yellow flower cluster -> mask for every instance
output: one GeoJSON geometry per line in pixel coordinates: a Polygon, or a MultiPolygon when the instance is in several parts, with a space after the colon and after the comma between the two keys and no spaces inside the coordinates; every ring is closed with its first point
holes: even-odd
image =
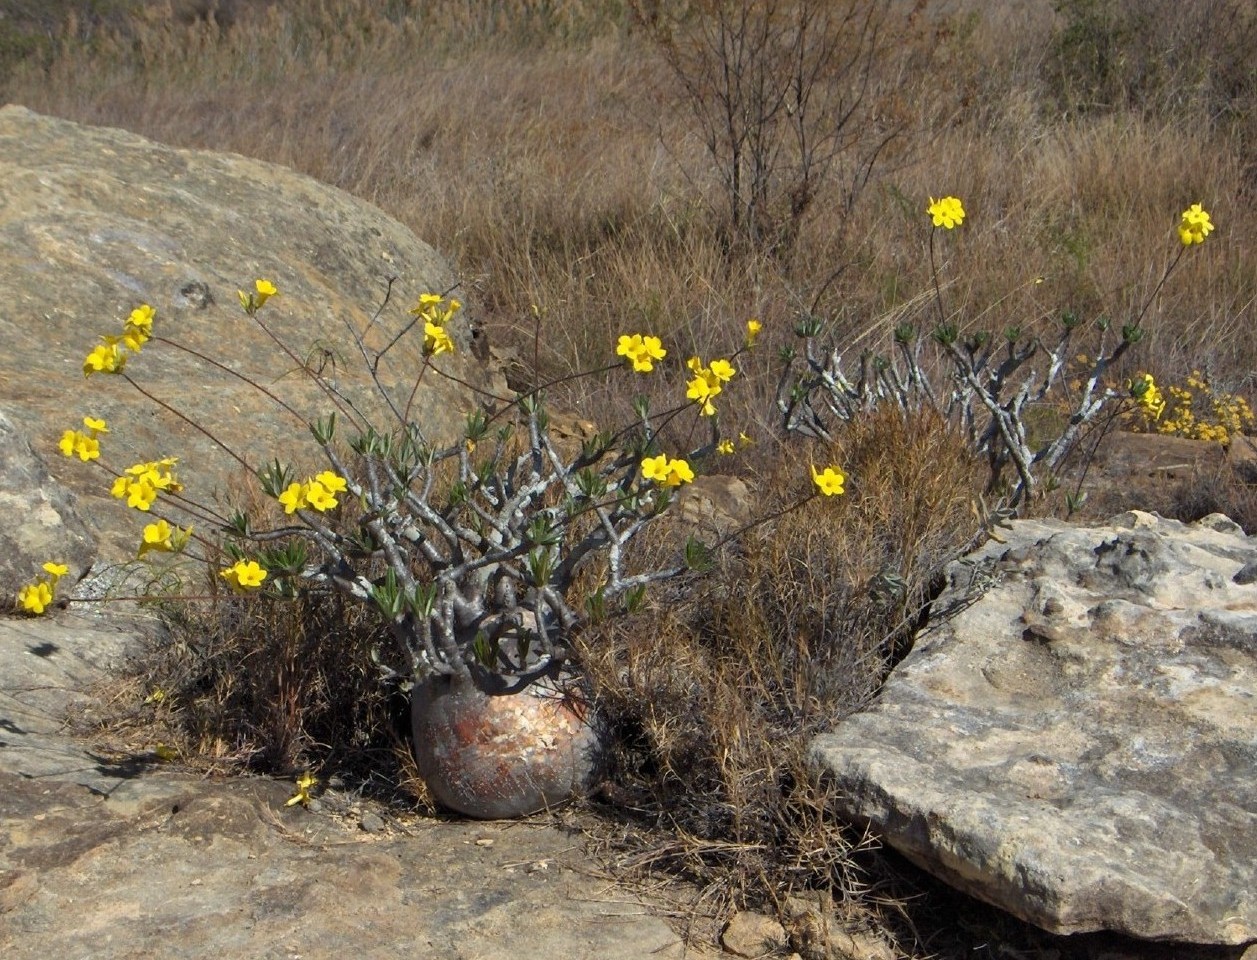
{"type": "Polygon", "coordinates": [[[1191,205],[1183,214],[1179,225],[1177,229],[1180,240],[1184,246],[1203,243],[1206,237],[1214,228],[1209,214],[1197,203],[1191,205]]]}
{"type": "Polygon", "coordinates": [[[1166,402],[1152,375],[1147,373],[1127,382],[1127,386],[1131,397],[1135,400],[1146,419],[1151,420],[1161,419],[1166,407],[1166,402]]]}
{"type": "Polygon", "coordinates": [[[45,579],[37,580],[22,587],[17,594],[17,601],[22,610],[33,615],[43,614],[54,601],[56,585],[59,579],[68,573],[68,565],[53,562],[46,562],[42,568],[49,576],[45,579]]]}
{"type": "Polygon", "coordinates": [[[259,588],[268,575],[268,571],[252,560],[247,561],[241,560],[231,566],[220,570],[219,575],[229,583],[234,591],[238,593],[243,593],[259,588]]]}
{"type": "Polygon", "coordinates": [[[965,213],[961,200],[955,197],[950,196],[935,200],[931,196],[927,212],[931,217],[934,227],[943,227],[950,230],[963,223],[965,217],[965,213]]]}
{"type": "Polygon", "coordinates": [[[180,492],[183,488],[174,475],[173,468],[178,459],[173,457],[155,461],[137,464],[126,469],[125,474],[116,478],[110,492],[115,498],[126,499],[127,505],[142,511],[148,511],[156,499],[159,492],[180,492]]]}
{"type": "Polygon", "coordinates": [[[271,281],[264,279],[256,279],[253,291],[249,292],[238,290],[238,298],[242,307],[249,316],[255,315],[258,310],[262,308],[271,297],[278,295],[279,291],[271,281]]]}
{"type": "Polygon", "coordinates": [[[427,357],[454,352],[454,344],[445,327],[463,305],[456,299],[445,300],[441,295],[426,293],[419,296],[417,305],[409,312],[425,321],[424,353],[427,357]]]}
{"type": "Polygon", "coordinates": [[[332,471],[324,471],[302,483],[293,482],[277,497],[287,514],[291,514],[300,509],[310,508],[320,512],[325,512],[335,508],[339,503],[334,494],[347,490],[347,481],[332,471]]]}
{"type": "Polygon", "coordinates": [[[1167,388],[1168,398],[1167,406],[1169,413],[1157,424],[1157,431],[1163,434],[1180,436],[1192,439],[1228,443],[1233,436],[1241,434],[1255,425],[1254,413],[1246,399],[1234,394],[1216,392],[1200,371],[1194,370],[1187,378],[1184,386],[1171,386],[1167,388]]]}
{"type": "Polygon", "coordinates": [[[693,482],[695,475],[687,460],[681,459],[669,459],[664,453],[657,456],[645,458],[641,461],[642,474],[645,479],[652,480],[661,486],[670,487],[676,487],[684,483],[693,482]]]}
{"type": "Polygon", "coordinates": [[[66,457],[77,455],[83,463],[100,458],[99,438],[101,434],[109,432],[106,422],[102,419],[85,417],[82,421],[88,432],[77,430],[65,430],[59,442],[59,448],[66,457]]]}
{"type": "Polygon", "coordinates": [[[728,360],[718,359],[712,361],[709,367],[704,367],[696,355],[687,361],[687,367],[696,376],[687,383],[687,397],[700,405],[700,411],[703,416],[715,415],[716,409],[712,402],[721,392],[723,383],[728,382],[737,372],[728,360]]]}
{"type": "Polygon", "coordinates": [[[649,372],[653,370],[653,362],[665,358],[667,351],[658,337],[633,334],[634,335],[620,335],[616,351],[617,355],[626,357],[635,372],[649,372]]]}
{"type": "Polygon", "coordinates": [[[95,373],[119,373],[124,369],[128,356],[126,351],[139,352],[144,344],[151,338],[154,309],[147,304],[142,304],[131,312],[124,324],[123,332],[120,336],[101,335],[102,343],[93,349],[84,360],[83,369],[85,377],[95,373]]]}
{"type": "Polygon", "coordinates": [[[183,550],[191,535],[193,527],[189,526],[185,528],[173,527],[164,518],[143,527],[141,543],[136,558],[142,557],[149,552],[179,552],[183,550]]]}

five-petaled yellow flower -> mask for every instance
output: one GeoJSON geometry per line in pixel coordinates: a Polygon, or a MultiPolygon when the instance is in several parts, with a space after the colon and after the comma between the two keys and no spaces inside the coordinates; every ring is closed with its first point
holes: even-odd
{"type": "Polygon", "coordinates": [[[50,561],[43,564],[43,570],[48,574],[48,578],[35,581],[22,587],[17,594],[18,605],[26,612],[35,615],[41,615],[54,602],[56,585],[59,579],[69,572],[68,565],[50,561]]]}
{"type": "Polygon", "coordinates": [[[430,356],[437,356],[443,353],[452,353],[454,349],[453,341],[444,327],[434,323],[430,320],[425,320],[424,354],[430,356]]]}
{"type": "Polygon", "coordinates": [[[124,475],[116,478],[111,489],[111,494],[118,499],[126,499],[128,506],[144,511],[148,511],[157,498],[159,492],[179,492],[184,488],[174,475],[173,468],[178,459],[173,457],[134,465],[126,470],[124,475]]]}
{"type": "Polygon", "coordinates": [[[247,561],[241,560],[231,566],[220,571],[220,576],[227,580],[236,592],[245,592],[249,590],[259,588],[268,575],[268,571],[252,560],[247,561]]]}
{"type": "Polygon", "coordinates": [[[179,552],[186,546],[192,531],[192,527],[183,528],[173,527],[164,520],[160,519],[155,522],[147,525],[143,528],[141,544],[136,557],[142,557],[150,551],[169,552],[179,552]]]}
{"type": "Polygon", "coordinates": [[[83,364],[83,369],[85,377],[89,376],[94,373],[120,373],[125,366],[127,355],[121,346],[123,337],[101,336],[103,343],[94,348],[86,357],[83,364]]]}
{"type": "Polygon", "coordinates": [[[935,200],[931,197],[927,211],[932,218],[933,224],[936,228],[940,226],[950,230],[964,222],[965,214],[961,201],[955,197],[950,196],[935,200]]]}
{"type": "Polygon", "coordinates": [[[284,506],[285,514],[292,514],[297,510],[306,508],[308,504],[305,493],[305,484],[293,482],[278,497],[280,504],[284,506]]]}
{"type": "Polygon", "coordinates": [[[645,479],[652,480],[661,486],[674,487],[693,481],[695,475],[688,462],[683,459],[670,460],[666,455],[662,454],[654,457],[644,458],[641,462],[642,475],[645,479]]]}
{"type": "Polygon", "coordinates": [[[700,413],[704,416],[715,415],[716,409],[712,401],[722,391],[722,383],[728,382],[737,372],[727,360],[718,359],[712,361],[710,367],[704,367],[697,356],[687,359],[687,366],[696,376],[687,383],[687,397],[700,405],[700,413]]]}
{"type": "Polygon", "coordinates": [[[99,443],[94,434],[90,436],[80,431],[74,430],[67,430],[63,434],[59,443],[59,448],[66,457],[77,455],[83,462],[98,459],[100,455],[99,443]]]}
{"type": "Polygon", "coordinates": [[[154,308],[147,304],[142,304],[131,312],[124,324],[124,330],[122,341],[126,347],[134,352],[139,352],[144,344],[151,338],[153,321],[155,314],[154,308]]]}
{"type": "Polygon", "coordinates": [[[633,370],[637,372],[652,372],[654,361],[663,359],[667,353],[659,337],[634,334],[633,335],[620,335],[616,351],[617,355],[624,356],[631,364],[633,370]]]}
{"type": "Polygon", "coordinates": [[[22,587],[18,594],[18,601],[23,610],[31,614],[40,615],[54,602],[53,587],[49,582],[41,580],[22,587]]]}
{"type": "Polygon", "coordinates": [[[812,479],[822,495],[827,496],[841,495],[844,493],[845,475],[838,469],[834,467],[827,467],[819,473],[814,465],[811,468],[812,479]]]}
{"type": "Polygon", "coordinates": [[[1178,227],[1178,234],[1183,245],[1188,246],[1195,244],[1203,243],[1208,234],[1214,229],[1209,213],[1202,208],[1201,204],[1195,202],[1182,215],[1181,221],[1178,227]]]}

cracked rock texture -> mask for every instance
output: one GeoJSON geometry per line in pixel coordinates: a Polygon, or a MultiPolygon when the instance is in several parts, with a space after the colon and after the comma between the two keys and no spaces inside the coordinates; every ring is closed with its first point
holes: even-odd
{"type": "Polygon", "coordinates": [[[1089,529],[1051,520],[1020,522],[949,571],[949,585],[935,606],[934,621],[895,670],[875,705],[813,742],[813,757],[838,785],[848,817],[874,824],[892,846],[945,881],[1050,931],[1062,933],[1108,930],[1146,939],[1237,945],[1257,939],[1257,581],[1257,544],[1220,514],[1189,525],[1134,511],[1089,529]]]}

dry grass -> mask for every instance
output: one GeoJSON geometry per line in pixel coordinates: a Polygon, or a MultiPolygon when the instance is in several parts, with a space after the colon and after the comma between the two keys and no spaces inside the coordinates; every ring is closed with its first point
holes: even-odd
{"type": "MultiPolygon", "coordinates": [[[[970,219],[942,245],[947,307],[963,329],[1039,328],[1065,310],[1126,323],[1145,306],[1174,247],[1173,224],[1187,203],[1202,201],[1219,227],[1148,307],[1149,337],[1130,362],[1166,383],[1201,367],[1220,388],[1252,397],[1257,304],[1257,66],[1242,54],[1257,25],[1251,1],[1158,2],[1158,18],[1132,18],[1137,4],[1097,3],[922,3],[896,30],[904,55],[879,61],[880,109],[907,126],[849,213],[836,186],[822,188],[787,256],[738,251],[724,240],[718,190],[682,92],[663,58],[615,0],[389,0],[238,2],[209,17],[200,3],[148,3],[134,19],[76,20],[47,42],[13,41],[4,98],[50,114],[126,128],[175,145],[230,150],[293,167],[376,203],[457,262],[467,297],[497,345],[516,349],[530,376],[542,380],[612,361],[616,335],[638,329],[664,337],[672,360],[726,353],[751,315],[764,320],[763,349],[745,358],[723,418],[760,441],[731,462],[756,478],[768,512],[807,487],[806,452],[774,438],[775,357],[800,313],[814,312],[871,347],[901,318],[925,320],[927,196],[963,197],[970,219]],[[1097,42],[1117,44],[1122,70],[1106,71],[1084,52],[1097,42]],[[1209,20],[1232,24],[1225,34],[1199,30],[1209,20]]],[[[907,639],[939,567],[975,530],[970,508],[972,471],[941,424],[884,417],[859,426],[819,460],[842,462],[853,478],[844,503],[814,502],[771,523],[721,559],[717,573],[641,618],[587,638],[587,664],[620,737],[618,811],[650,836],[642,862],[665,862],[717,886],[724,898],[772,900],[788,887],[860,888],[853,857],[864,841],[835,827],[804,765],[806,739],[870,697],[907,639]]],[[[357,658],[377,639],[370,626],[326,597],[296,610],[234,599],[186,621],[183,643],[150,679],[181,690],[187,747],[279,767],[387,750],[395,709],[357,658]]],[[[604,424],[625,422],[630,401],[615,384],[578,378],[556,398],[604,424]]],[[[1232,493],[1251,514],[1251,484],[1232,493]]]]}

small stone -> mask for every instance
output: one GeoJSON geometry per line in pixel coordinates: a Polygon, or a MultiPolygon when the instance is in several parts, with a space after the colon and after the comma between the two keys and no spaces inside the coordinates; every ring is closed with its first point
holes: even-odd
{"type": "Polygon", "coordinates": [[[1248,585],[1257,582],[1257,561],[1251,561],[1243,566],[1232,578],[1233,582],[1238,585],[1248,585]]]}
{"type": "Polygon", "coordinates": [[[494,839],[490,838],[482,838],[475,839],[474,844],[481,847],[490,847],[494,845],[494,839]]]}
{"type": "Polygon", "coordinates": [[[365,832],[372,834],[380,833],[385,829],[386,825],[383,819],[378,815],[371,811],[367,811],[361,815],[359,826],[365,832]]]}
{"type": "Polygon", "coordinates": [[[726,951],[736,956],[750,958],[758,958],[779,950],[786,944],[786,934],[784,928],[777,920],[755,912],[745,911],[736,914],[725,928],[721,941],[726,951]]]}

